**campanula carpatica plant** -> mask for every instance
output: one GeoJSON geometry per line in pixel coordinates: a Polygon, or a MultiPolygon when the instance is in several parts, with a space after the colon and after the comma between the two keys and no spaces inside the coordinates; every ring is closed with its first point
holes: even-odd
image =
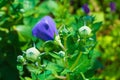
{"type": "MultiPolygon", "coordinates": [[[[28,78],[31,80],[87,80],[92,79],[92,77],[97,68],[99,68],[99,66],[95,66],[97,62],[97,59],[96,59],[99,55],[94,49],[96,45],[97,41],[96,40],[96,34],[97,30],[99,30],[101,23],[102,22],[98,22],[94,23],[93,18],[95,17],[90,16],[78,17],[76,21],[73,22],[73,26],[72,24],[71,27],[66,27],[66,25],[65,25],[61,27],[60,26],[59,33],[54,20],[49,16],[45,16],[33,27],[32,32],[33,36],[39,38],[37,39],[41,39],[43,42],[40,47],[33,46],[32,48],[28,48],[27,50],[23,52],[23,55],[19,55],[17,59],[19,60],[17,60],[19,63],[17,67],[20,73],[21,80],[22,79],[26,78],[22,76],[24,72],[24,66],[30,72],[31,76],[31,77],[28,78]],[[43,47],[42,50],[39,48],[43,47]],[[92,75],[87,75],[90,73],[92,75]]],[[[38,42],[34,43],[37,44],[37,43],[38,42]]]]}

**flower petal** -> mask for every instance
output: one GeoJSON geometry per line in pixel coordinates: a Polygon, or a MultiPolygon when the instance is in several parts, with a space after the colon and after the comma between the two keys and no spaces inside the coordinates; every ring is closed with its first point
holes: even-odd
{"type": "Polygon", "coordinates": [[[116,10],[116,6],[115,2],[110,2],[110,6],[111,12],[114,12],[116,10]]]}
{"type": "Polygon", "coordinates": [[[89,8],[87,4],[84,4],[82,7],[82,8],[87,15],[90,11],[89,8]]]}
{"type": "Polygon", "coordinates": [[[56,25],[53,19],[49,16],[46,16],[44,17],[36,24],[32,30],[32,32],[33,36],[34,36],[41,39],[45,40],[45,41],[49,40],[53,40],[55,35],[58,35],[58,32],[56,28],[56,25]]]}

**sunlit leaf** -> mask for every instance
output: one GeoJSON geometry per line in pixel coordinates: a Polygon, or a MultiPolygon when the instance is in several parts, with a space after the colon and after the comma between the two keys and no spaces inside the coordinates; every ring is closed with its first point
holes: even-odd
{"type": "Polygon", "coordinates": [[[16,31],[17,31],[19,35],[20,41],[30,40],[31,36],[32,38],[31,28],[27,26],[21,25],[16,26],[14,27],[16,31]]]}

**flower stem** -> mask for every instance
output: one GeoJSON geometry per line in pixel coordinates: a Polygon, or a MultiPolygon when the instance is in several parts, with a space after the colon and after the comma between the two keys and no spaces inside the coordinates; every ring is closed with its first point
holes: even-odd
{"type": "Polygon", "coordinates": [[[77,65],[80,58],[82,54],[81,51],[77,58],[75,62],[71,67],[70,70],[73,71],[76,66],[77,65]]]}
{"type": "Polygon", "coordinates": [[[81,76],[82,76],[83,80],[90,80],[86,78],[82,72],[80,72],[81,76]]]}
{"type": "Polygon", "coordinates": [[[66,50],[62,44],[60,39],[59,35],[55,37],[55,40],[58,44],[63,50],[63,51],[67,51],[66,50]]]}
{"type": "Polygon", "coordinates": [[[62,51],[65,51],[65,49],[61,42],[59,43],[60,47],[64,50],[62,51]]]}
{"type": "Polygon", "coordinates": [[[61,76],[55,75],[53,76],[59,79],[66,80],[66,77],[65,76],[61,76]]]}

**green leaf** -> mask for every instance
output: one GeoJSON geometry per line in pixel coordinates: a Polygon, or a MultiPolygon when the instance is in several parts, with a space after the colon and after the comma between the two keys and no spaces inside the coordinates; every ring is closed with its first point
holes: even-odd
{"type": "Polygon", "coordinates": [[[46,41],[43,45],[44,50],[47,52],[52,51],[55,47],[55,45],[53,41],[49,40],[50,41],[46,41]],[[51,48],[51,46],[52,46],[52,47],[51,48]]]}
{"type": "Polygon", "coordinates": [[[39,67],[39,68],[32,64],[28,65],[27,64],[27,69],[32,73],[38,74],[42,72],[41,69],[41,67],[39,67]]]}
{"type": "Polygon", "coordinates": [[[48,63],[45,65],[47,65],[46,69],[52,71],[53,75],[54,74],[57,72],[62,72],[60,71],[64,68],[62,67],[61,66],[49,61],[46,61],[45,59],[44,63],[48,63]]]}
{"type": "Polygon", "coordinates": [[[41,13],[41,12],[44,13],[42,12],[47,13],[55,11],[55,8],[56,10],[58,6],[56,2],[51,0],[47,1],[45,1],[39,6],[40,10],[41,11],[37,11],[41,13]]]}
{"type": "Polygon", "coordinates": [[[75,72],[76,73],[83,72],[83,73],[92,68],[93,68],[95,62],[97,57],[100,55],[98,52],[94,51],[90,51],[90,53],[88,54],[82,54],[82,55],[79,60],[78,63],[78,65],[73,69],[75,72]],[[89,57],[90,55],[90,59],[89,57]]]}
{"type": "Polygon", "coordinates": [[[68,53],[73,54],[76,47],[75,44],[76,43],[72,35],[69,35],[67,38],[66,45],[67,43],[66,47],[67,45],[67,49],[68,53]]]}
{"type": "Polygon", "coordinates": [[[26,80],[21,76],[20,76],[20,80],[26,80]]]}
{"type": "MultiPolygon", "coordinates": [[[[103,11],[99,12],[101,11],[97,12],[93,12],[92,15],[95,16],[95,22],[104,22],[105,20],[105,15],[103,11]]],[[[109,15],[108,13],[107,17],[109,15]]]]}
{"type": "Polygon", "coordinates": [[[72,70],[76,72],[75,73],[85,72],[86,71],[92,66],[90,62],[90,59],[88,59],[88,55],[85,55],[83,53],[79,60],[77,66],[72,70]]]}
{"type": "MultiPolygon", "coordinates": [[[[25,15],[24,13],[24,16],[23,21],[25,26],[30,26],[28,27],[33,28],[37,22],[38,22],[41,17],[41,16],[38,15],[37,17],[31,16],[31,13],[30,15],[26,13],[25,15]],[[27,16],[26,17],[26,15],[27,15],[27,16]],[[28,17],[28,15],[29,15],[29,16],[28,17]]],[[[31,12],[31,11],[30,10],[30,12],[31,12]]],[[[29,12],[28,11],[28,13],[29,13],[29,12]]],[[[33,11],[33,13],[34,13],[34,12],[33,11]]],[[[37,15],[37,14],[36,13],[36,15],[37,15]]]]}
{"type": "Polygon", "coordinates": [[[15,29],[18,33],[20,41],[23,41],[30,40],[31,36],[32,38],[31,28],[27,26],[21,25],[19,25],[15,27],[15,29]]]}
{"type": "Polygon", "coordinates": [[[17,69],[19,70],[19,75],[23,75],[24,71],[23,70],[23,65],[19,65],[21,64],[17,65],[17,69]]]}
{"type": "Polygon", "coordinates": [[[66,36],[66,34],[67,36],[69,32],[65,25],[64,25],[61,30],[62,35],[66,36]]]}
{"type": "Polygon", "coordinates": [[[20,71],[23,71],[23,65],[17,65],[17,69],[20,71]]]}
{"type": "Polygon", "coordinates": [[[9,2],[6,0],[0,0],[0,8],[4,6],[5,6],[6,2],[7,3],[9,2]]]}
{"type": "Polygon", "coordinates": [[[31,72],[31,74],[32,80],[37,80],[38,76],[38,75],[33,72],[31,72]]]}
{"type": "Polygon", "coordinates": [[[94,23],[92,26],[92,32],[95,33],[99,30],[102,24],[102,22],[96,22],[98,23],[94,23]]]}
{"type": "Polygon", "coordinates": [[[101,62],[95,59],[93,65],[93,67],[89,69],[89,70],[84,73],[86,77],[87,78],[93,77],[92,76],[96,73],[94,72],[98,69],[102,69],[103,67],[104,66],[100,63],[101,62]]]}
{"type": "Polygon", "coordinates": [[[35,16],[30,16],[32,15],[37,11],[33,10],[30,10],[25,12],[24,11],[24,15],[23,13],[24,18],[29,17],[30,18],[35,16]]]}
{"type": "Polygon", "coordinates": [[[46,80],[47,78],[50,79],[49,76],[53,73],[49,70],[44,71],[41,75],[40,73],[38,76],[39,80],[46,80]]]}
{"type": "MultiPolygon", "coordinates": [[[[79,17],[78,21],[77,22],[77,31],[82,25],[83,27],[84,23],[83,17],[79,17]]],[[[75,25],[75,27],[76,27],[76,26],[75,25]]]]}
{"type": "Polygon", "coordinates": [[[53,58],[60,59],[61,57],[55,53],[49,53],[49,56],[50,54],[53,58]]]}
{"type": "Polygon", "coordinates": [[[29,77],[25,77],[25,80],[33,80],[29,77]]]}
{"type": "Polygon", "coordinates": [[[83,16],[83,20],[86,21],[87,25],[89,23],[92,23],[94,21],[95,17],[91,16],[83,16]]]}
{"type": "Polygon", "coordinates": [[[25,11],[27,11],[33,9],[35,6],[35,1],[37,0],[24,0],[23,3],[23,7],[25,11]]]}
{"type": "Polygon", "coordinates": [[[64,69],[61,73],[61,75],[65,75],[70,72],[72,72],[68,69],[64,69]]]}

